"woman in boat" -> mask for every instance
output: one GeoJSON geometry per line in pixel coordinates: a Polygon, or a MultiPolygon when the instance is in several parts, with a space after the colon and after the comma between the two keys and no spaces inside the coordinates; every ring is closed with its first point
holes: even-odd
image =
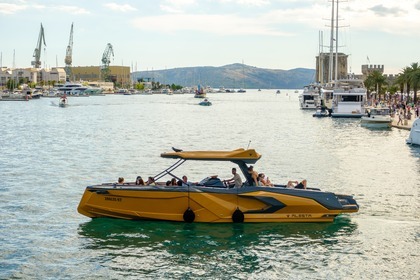
{"type": "Polygon", "coordinates": [[[177,186],[177,182],[176,178],[172,178],[170,182],[170,186],[177,186]]]}
{"type": "Polygon", "coordinates": [[[155,186],[156,185],[155,181],[153,177],[148,177],[148,181],[144,184],[146,185],[155,186]]]}
{"type": "Polygon", "coordinates": [[[118,184],[124,184],[124,178],[123,177],[119,177],[118,180],[118,184]]]}
{"type": "Polygon", "coordinates": [[[266,177],[264,173],[260,173],[258,176],[259,182],[260,182],[262,186],[273,186],[273,185],[269,179],[270,178],[266,177]]]}
{"type": "Polygon", "coordinates": [[[145,184],[141,176],[137,176],[136,180],[135,185],[145,185],[145,184]]]}

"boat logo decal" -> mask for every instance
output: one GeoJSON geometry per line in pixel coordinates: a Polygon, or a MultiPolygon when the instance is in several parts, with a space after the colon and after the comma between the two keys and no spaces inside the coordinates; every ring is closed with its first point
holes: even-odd
{"type": "Polygon", "coordinates": [[[289,218],[312,218],[312,215],[310,214],[287,214],[286,217],[289,218]]]}

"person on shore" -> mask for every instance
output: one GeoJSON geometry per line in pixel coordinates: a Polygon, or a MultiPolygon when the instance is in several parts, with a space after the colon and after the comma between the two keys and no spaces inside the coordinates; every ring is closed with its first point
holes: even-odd
{"type": "Polygon", "coordinates": [[[403,122],[403,112],[401,108],[399,111],[398,117],[399,117],[398,123],[397,121],[397,125],[399,125],[401,123],[402,126],[403,122]]]}
{"type": "Polygon", "coordinates": [[[232,172],[231,170],[233,176],[232,178],[227,180],[223,180],[223,182],[228,184],[229,186],[233,185],[233,187],[238,188],[242,187],[242,180],[240,176],[237,172],[236,168],[232,168],[232,172]]]}

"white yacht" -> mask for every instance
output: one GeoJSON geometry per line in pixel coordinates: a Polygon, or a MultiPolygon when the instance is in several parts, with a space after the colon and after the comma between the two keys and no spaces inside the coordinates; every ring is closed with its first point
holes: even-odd
{"type": "Polygon", "coordinates": [[[365,113],[365,108],[364,108],[366,100],[367,90],[363,86],[363,81],[356,79],[349,79],[347,80],[341,80],[337,87],[335,87],[333,91],[332,108],[331,106],[332,112],[331,116],[341,118],[361,118],[365,113]]]}
{"type": "Polygon", "coordinates": [[[68,95],[85,95],[84,91],[88,88],[79,83],[71,83],[69,82],[63,85],[58,88],[59,95],[67,94],[68,95]]]}
{"type": "Polygon", "coordinates": [[[391,127],[392,121],[392,119],[390,115],[390,109],[388,108],[374,107],[370,107],[366,109],[366,115],[361,117],[361,125],[366,127],[379,128],[387,128],[391,127]]]}
{"type": "Polygon", "coordinates": [[[412,125],[408,139],[406,141],[407,144],[411,144],[420,145],[420,118],[417,118],[413,123],[413,125],[412,125]]]}
{"type": "Polygon", "coordinates": [[[299,98],[300,108],[306,110],[315,110],[318,108],[317,107],[321,106],[321,101],[319,92],[319,88],[313,85],[308,85],[310,86],[305,86],[303,91],[299,96],[299,98]]]}

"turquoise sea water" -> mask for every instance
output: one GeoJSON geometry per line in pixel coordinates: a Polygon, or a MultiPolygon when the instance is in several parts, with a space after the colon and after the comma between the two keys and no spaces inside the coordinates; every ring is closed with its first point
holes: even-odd
{"type": "MultiPolygon", "coordinates": [[[[0,102],[0,246],[0,279],[172,279],[176,278],[243,279],[420,279],[419,260],[420,217],[419,213],[420,148],[404,144],[409,132],[397,129],[373,130],[360,127],[360,119],[313,118],[312,113],[299,110],[297,93],[285,90],[278,94],[273,90],[249,91],[245,93],[208,94],[213,106],[199,106],[193,95],[179,95],[70,97],[68,108],[59,108],[57,99],[46,98],[27,102],[0,102]],[[77,207],[85,187],[91,184],[114,181],[121,176],[132,182],[138,174],[144,177],[155,175],[174,161],[158,157],[173,146],[186,150],[229,150],[250,145],[263,155],[255,169],[266,174],[276,183],[284,183],[291,179],[308,179],[308,185],[339,193],[353,194],[360,205],[360,213],[340,217],[334,224],[193,224],[105,219],[92,220],[77,213],[77,207]]],[[[232,164],[187,163],[174,172],[181,176],[186,174],[191,181],[198,181],[210,174],[217,174],[222,178],[229,178],[232,164]]]]}

